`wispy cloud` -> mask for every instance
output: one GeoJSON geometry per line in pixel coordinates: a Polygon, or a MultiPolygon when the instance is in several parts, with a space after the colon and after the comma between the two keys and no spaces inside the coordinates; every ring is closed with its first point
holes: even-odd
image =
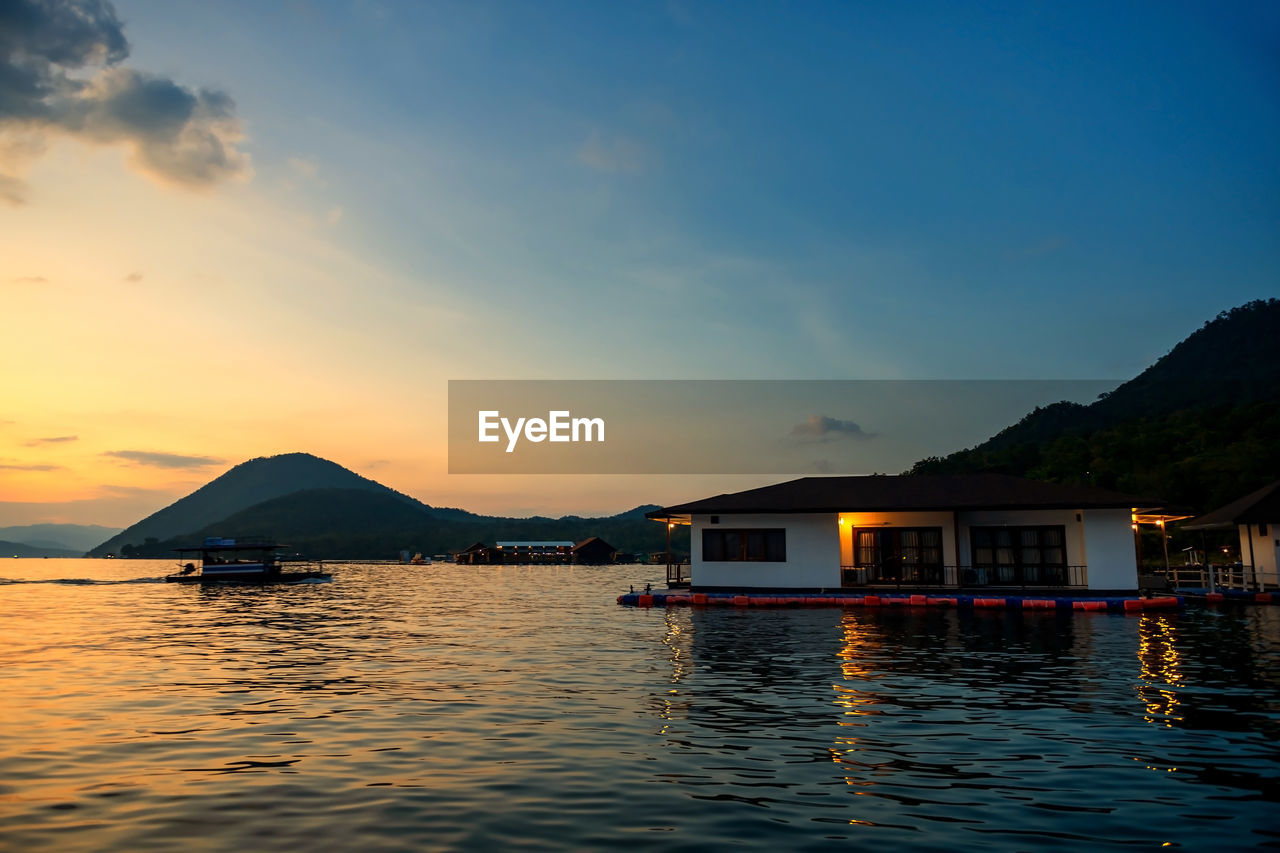
{"type": "Polygon", "coordinates": [[[25,202],[25,187],[18,174],[28,162],[41,154],[54,136],[67,135],[101,145],[126,144],[140,170],[157,180],[190,188],[204,188],[229,179],[248,177],[249,157],[236,148],[243,136],[233,100],[224,92],[208,89],[191,89],[168,78],[122,66],[130,52],[121,21],[109,0],[22,0],[0,28],[0,81],[4,81],[0,107],[0,130],[21,138],[0,147],[0,198],[14,205],[25,202]]]}
{"type": "Polygon", "coordinates": [[[291,157],[287,159],[287,164],[293,172],[304,178],[311,179],[315,179],[318,174],[318,166],[316,162],[302,157],[291,157]]]}
{"type": "Polygon", "coordinates": [[[45,283],[49,282],[47,278],[43,276],[19,276],[11,279],[12,282],[17,283],[30,284],[45,283]]]}
{"type": "Polygon", "coordinates": [[[101,498],[122,498],[145,497],[168,494],[170,490],[115,484],[102,484],[95,489],[95,496],[101,498]]]}
{"type": "Polygon", "coordinates": [[[26,446],[33,447],[54,444],[68,443],[79,440],[77,435],[65,435],[67,436],[44,437],[31,440],[26,442],[26,446]]]}
{"type": "Polygon", "coordinates": [[[824,442],[848,438],[861,439],[873,439],[877,434],[864,431],[860,425],[853,421],[837,419],[824,415],[815,414],[810,416],[805,422],[795,425],[790,432],[792,439],[801,443],[809,443],[824,442]]]}
{"type": "Polygon", "coordinates": [[[223,460],[212,457],[179,454],[151,451],[128,450],[107,451],[103,455],[133,463],[137,465],[176,469],[200,468],[220,464],[223,460]]]}
{"type": "Polygon", "coordinates": [[[124,277],[124,281],[130,283],[137,283],[142,281],[144,277],[141,272],[132,272],[124,277]]]}
{"type": "Polygon", "coordinates": [[[608,138],[594,130],[577,152],[577,160],[587,166],[598,171],[610,173],[638,173],[643,171],[647,154],[645,147],[635,140],[619,135],[608,138]]]}
{"type": "Polygon", "coordinates": [[[27,471],[48,471],[61,470],[65,466],[46,464],[3,463],[0,463],[0,469],[8,470],[27,471]]]}

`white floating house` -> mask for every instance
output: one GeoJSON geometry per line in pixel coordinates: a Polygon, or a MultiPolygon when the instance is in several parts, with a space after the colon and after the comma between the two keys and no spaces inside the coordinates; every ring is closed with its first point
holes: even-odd
{"type": "Polygon", "coordinates": [[[1280,585],[1280,479],[1223,507],[1184,523],[1181,527],[1185,530],[1238,529],[1241,559],[1245,566],[1252,568],[1251,585],[1259,589],[1273,589],[1280,585]]]}
{"type": "Polygon", "coordinates": [[[1060,485],[995,474],[811,477],[669,507],[647,514],[652,519],[691,526],[690,584],[695,590],[838,590],[843,588],[908,587],[927,589],[973,589],[992,588],[1078,591],[1082,594],[1130,594],[1138,589],[1133,513],[1159,507],[1163,502],[1085,486],[1060,485]]]}

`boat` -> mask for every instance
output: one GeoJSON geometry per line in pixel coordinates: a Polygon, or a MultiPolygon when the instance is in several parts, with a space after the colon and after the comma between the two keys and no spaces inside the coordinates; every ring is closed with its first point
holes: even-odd
{"type": "Polygon", "coordinates": [[[201,545],[175,549],[179,553],[180,571],[166,576],[164,581],[182,583],[227,583],[250,584],[311,582],[331,580],[332,575],[311,567],[308,562],[302,570],[286,571],[286,561],[275,553],[285,546],[267,541],[207,537],[201,545]],[[186,556],[199,554],[200,566],[192,560],[182,563],[186,556]]]}

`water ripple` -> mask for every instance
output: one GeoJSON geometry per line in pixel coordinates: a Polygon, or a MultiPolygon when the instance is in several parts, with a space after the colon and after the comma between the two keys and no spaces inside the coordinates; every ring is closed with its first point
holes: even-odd
{"type": "Polygon", "coordinates": [[[1007,849],[1189,845],[1280,845],[1270,810],[1280,796],[1280,608],[1244,608],[1147,615],[802,610],[632,609],[613,604],[617,591],[659,579],[650,568],[337,566],[331,585],[257,588],[159,585],[163,562],[0,561],[1,625],[0,815],[6,848],[29,850],[350,848],[375,851],[473,848],[586,849],[630,845],[679,850],[724,846],[809,850],[847,844],[914,849],[973,846],[1007,849]]]}

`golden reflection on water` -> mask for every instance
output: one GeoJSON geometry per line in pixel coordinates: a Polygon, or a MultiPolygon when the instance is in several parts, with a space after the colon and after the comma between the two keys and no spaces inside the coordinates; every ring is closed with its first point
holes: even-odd
{"type": "Polygon", "coordinates": [[[1149,723],[1170,728],[1184,719],[1178,712],[1181,701],[1175,688],[1184,683],[1183,658],[1177,646],[1177,636],[1174,624],[1168,615],[1143,614],[1138,625],[1138,657],[1142,682],[1134,687],[1146,711],[1144,718],[1149,723]]]}
{"type": "MultiPolygon", "coordinates": [[[[678,685],[693,672],[693,657],[692,653],[693,633],[689,611],[683,608],[667,608],[664,617],[664,634],[661,641],[667,648],[667,659],[671,669],[670,680],[671,685],[678,685]]],[[[681,699],[678,687],[673,686],[659,701],[658,716],[663,722],[658,731],[659,735],[667,735],[673,721],[687,717],[690,705],[688,701],[681,699]]]]}
{"type": "MultiPolygon", "coordinates": [[[[857,774],[865,771],[866,765],[854,757],[862,749],[856,730],[866,726],[863,717],[881,715],[880,699],[876,693],[857,686],[832,684],[835,695],[834,704],[841,710],[837,725],[842,728],[830,750],[831,760],[840,768],[847,785],[857,788],[868,788],[874,786],[874,782],[857,774]]],[[[842,678],[847,682],[863,684],[877,677],[874,667],[866,662],[868,653],[877,650],[880,644],[879,636],[865,626],[857,614],[845,612],[841,620],[842,639],[837,656],[840,661],[842,678]]],[[[849,823],[874,825],[852,818],[849,823]]],[[[865,795],[867,791],[856,791],[857,795],[865,795]]]]}

